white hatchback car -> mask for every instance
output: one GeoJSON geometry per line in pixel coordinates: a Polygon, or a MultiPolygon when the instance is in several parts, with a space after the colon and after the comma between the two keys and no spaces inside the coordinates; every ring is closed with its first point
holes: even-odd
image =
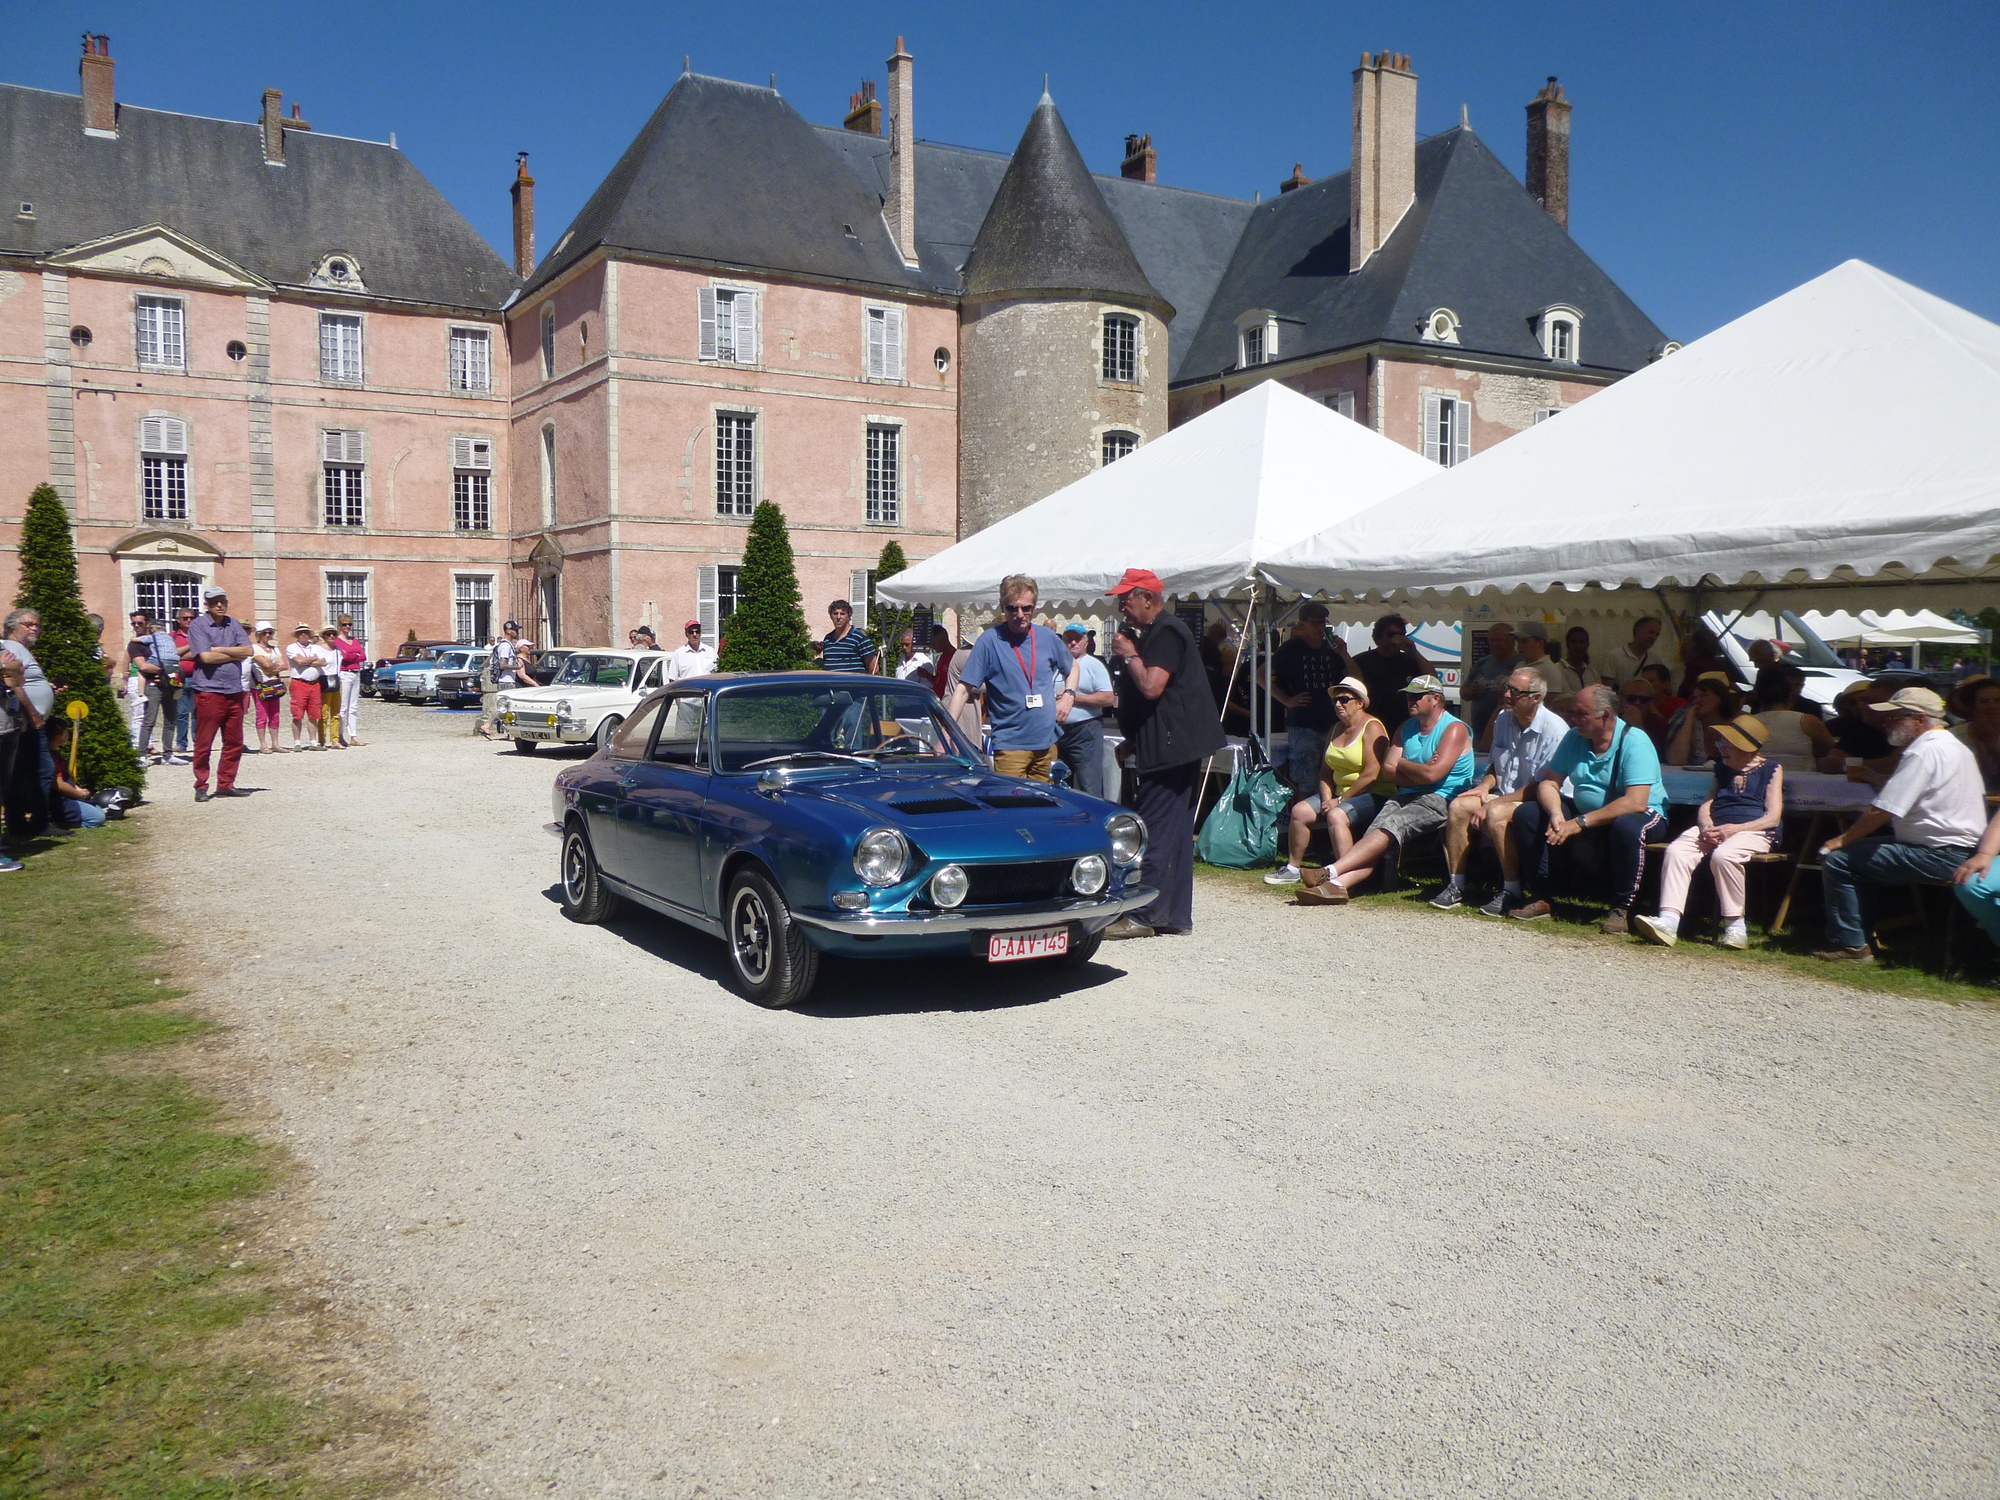
{"type": "Polygon", "coordinates": [[[629,713],[651,692],[661,686],[667,653],[654,651],[577,649],[563,662],[553,682],[545,686],[509,689],[498,695],[496,706],[500,728],[522,753],[531,753],[539,743],[592,743],[605,747],[629,713]]]}

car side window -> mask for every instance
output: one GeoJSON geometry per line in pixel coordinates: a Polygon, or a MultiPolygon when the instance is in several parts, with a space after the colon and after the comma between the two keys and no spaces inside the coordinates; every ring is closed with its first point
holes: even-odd
{"type": "Polygon", "coordinates": [[[618,759],[642,759],[645,755],[648,742],[662,706],[660,701],[645,703],[621,724],[611,743],[611,754],[618,759]]]}
{"type": "Polygon", "coordinates": [[[642,692],[653,690],[661,685],[661,661],[657,658],[648,665],[643,673],[637,689],[642,692]]]}
{"type": "Polygon", "coordinates": [[[665,706],[652,758],[656,761],[693,767],[704,763],[703,736],[707,700],[705,694],[684,694],[663,700],[665,706]]]}

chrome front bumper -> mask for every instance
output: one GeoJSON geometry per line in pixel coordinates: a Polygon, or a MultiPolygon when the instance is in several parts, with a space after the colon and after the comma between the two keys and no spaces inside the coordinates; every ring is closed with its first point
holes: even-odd
{"type": "Polygon", "coordinates": [[[922,912],[860,912],[852,913],[792,910],[793,920],[807,927],[857,936],[906,936],[1012,930],[1048,926],[1061,922],[1095,918],[1112,919],[1155,902],[1159,892],[1144,886],[1128,886],[1119,896],[1070,899],[1004,908],[922,912]]]}

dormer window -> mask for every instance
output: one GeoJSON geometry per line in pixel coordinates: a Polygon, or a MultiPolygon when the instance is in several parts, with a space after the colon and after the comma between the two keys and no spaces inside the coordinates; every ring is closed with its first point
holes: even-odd
{"type": "Polygon", "coordinates": [[[1431,311],[1424,319],[1421,330],[1421,341],[1457,345],[1460,341],[1459,335],[1460,319],[1451,309],[1440,307],[1431,311]]]}
{"type": "Polygon", "coordinates": [[[1572,364],[1580,362],[1580,331],[1582,314],[1573,307],[1558,305],[1545,309],[1539,316],[1538,336],[1545,357],[1552,361],[1572,364]]]}
{"type": "Polygon", "coordinates": [[[359,293],[367,291],[361,276],[357,259],[351,253],[335,251],[322,256],[313,270],[309,284],[316,287],[359,293]]]}
{"type": "Polygon", "coordinates": [[[1239,316],[1236,321],[1239,334],[1239,368],[1246,368],[1274,361],[1279,357],[1279,341],[1276,315],[1267,309],[1253,309],[1239,316]]]}
{"type": "Polygon", "coordinates": [[[1679,341],[1669,340],[1654,347],[1650,353],[1650,358],[1655,361],[1680,351],[1684,347],[1679,341]]]}

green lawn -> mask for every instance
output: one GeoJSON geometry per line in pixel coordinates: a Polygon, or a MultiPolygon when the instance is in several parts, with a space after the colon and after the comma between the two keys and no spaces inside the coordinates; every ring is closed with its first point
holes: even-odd
{"type": "MultiPolygon", "coordinates": [[[[1606,937],[1597,930],[1607,911],[1604,906],[1557,899],[1552,920],[1509,926],[1577,939],[1642,948],[1664,964],[1761,965],[1866,989],[1944,1000],[1992,1002],[2000,995],[2000,957],[1967,917],[1960,919],[1954,944],[1956,968],[1952,979],[1937,973],[1942,936],[1905,928],[1889,934],[1885,959],[1872,967],[1829,963],[1811,957],[1811,950],[1825,945],[1816,904],[1796,911],[1787,933],[1776,937],[1753,925],[1750,949],[1739,951],[1723,950],[1700,935],[1685,937],[1673,950],[1662,950],[1633,937],[1606,937]]],[[[1480,916],[1471,904],[1449,912],[1433,910],[1427,903],[1441,881],[1411,876],[1397,892],[1375,892],[1355,897],[1354,906],[1417,910],[1440,922],[1467,922],[1496,927],[1501,919],[1480,916]]],[[[1297,888],[1265,886],[1262,880],[1270,865],[1246,871],[1196,864],[1202,878],[1254,890],[1281,904],[1292,903],[1297,888]]],[[[1337,909],[1301,906],[1301,918],[1339,920],[1337,909]]],[[[1714,927],[1712,904],[1708,924],[1691,923],[1691,932],[1714,927]]],[[[1475,899],[1484,900],[1488,892],[1480,888],[1475,899]]]]}
{"type": "Polygon", "coordinates": [[[158,1049],[200,1033],[204,1023],[169,1004],[178,993],[160,982],[157,946],[131,917],[121,894],[136,882],[143,825],[138,820],[73,837],[30,858],[28,870],[0,877],[0,1201],[0,1496],[128,1497],[165,1500],[244,1496],[337,1496],[380,1491],[381,1482],[333,1475],[320,1451],[364,1423],[359,1412],[314,1400],[289,1287],[247,1248],[255,1199],[286,1167],[282,1155],[221,1121],[216,1106],[163,1066],[158,1049]]]}

